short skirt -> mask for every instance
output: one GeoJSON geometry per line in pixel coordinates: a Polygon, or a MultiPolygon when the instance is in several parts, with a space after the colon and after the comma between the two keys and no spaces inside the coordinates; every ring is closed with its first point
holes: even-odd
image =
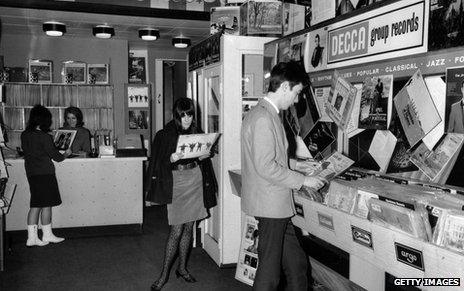
{"type": "Polygon", "coordinates": [[[167,205],[168,219],[169,225],[176,225],[199,220],[204,219],[207,215],[206,209],[204,208],[203,197],[202,174],[200,169],[198,166],[194,168],[186,170],[173,170],[173,190],[172,203],[167,205]]]}
{"type": "Polygon", "coordinates": [[[31,194],[30,201],[30,207],[39,208],[46,207],[50,207],[60,205],[62,202],[55,174],[50,174],[46,175],[36,175],[27,177],[29,183],[30,193],[31,194]]]}

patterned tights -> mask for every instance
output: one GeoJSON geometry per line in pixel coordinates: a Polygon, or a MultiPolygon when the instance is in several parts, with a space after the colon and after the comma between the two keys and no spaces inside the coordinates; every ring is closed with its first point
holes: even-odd
{"type": "Polygon", "coordinates": [[[186,266],[187,260],[189,253],[190,249],[193,230],[193,226],[194,222],[190,222],[182,224],[171,226],[170,233],[166,245],[164,260],[161,274],[157,282],[164,284],[168,279],[171,267],[176,257],[177,251],[179,255],[179,260],[178,271],[182,274],[188,273],[186,266]]]}

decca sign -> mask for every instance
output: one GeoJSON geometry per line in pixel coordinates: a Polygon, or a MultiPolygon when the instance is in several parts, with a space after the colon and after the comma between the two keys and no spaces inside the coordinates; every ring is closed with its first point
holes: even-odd
{"type": "Polygon", "coordinates": [[[382,59],[424,52],[427,50],[425,33],[427,26],[427,13],[428,1],[411,1],[407,0],[397,2],[365,13],[364,17],[358,16],[335,24],[328,29],[327,68],[359,63],[361,58],[363,62],[380,59],[378,55],[382,54],[382,59]],[[368,61],[365,57],[371,57],[368,61]]]}

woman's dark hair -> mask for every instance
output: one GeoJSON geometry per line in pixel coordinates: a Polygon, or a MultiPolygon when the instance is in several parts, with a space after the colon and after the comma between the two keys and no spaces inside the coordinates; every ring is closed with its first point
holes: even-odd
{"type": "Polygon", "coordinates": [[[173,107],[173,118],[175,122],[176,126],[178,132],[187,133],[194,133],[196,132],[195,123],[195,108],[194,104],[192,100],[188,98],[180,98],[175,101],[173,107]],[[185,130],[182,127],[181,117],[185,114],[189,115],[194,117],[193,118],[192,123],[189,129],[185,130]]]}
{"type": "Polygon", "coordinates": [[[26,127],[26,130],[35,130],[39,125],[40,130],[46,133],[50,131],[50,128],[52,124],[52,115],[50,111],[45,107],[41,105],[36,105],[31,109],[30,113],[28,123],[26,127]]]}
{"type": "Polygon", "coordinates": [[[71,106],[72,107],[67,107],[64,112],[64,127],[70,126],[69,125],[66,119],[68,114],[73,114],[76,118],[77,120],[76,127],[82,127],[84,124],[83,120],[83,116],[82,112],[79,108],[71,106]]]}
{"type": "Polygon", "coordinates": [[[271,71],[270,81],[268,89],[268,92],[276,92],[277,90],[283,82],[288,81],[291,89],[296,85],[300,83],[305,86],[309,83],[309,79],[307,74],[306,74],[305,70],[298,62],[294,61],[287,62],[281,62],[274,66],[271,71]]]}

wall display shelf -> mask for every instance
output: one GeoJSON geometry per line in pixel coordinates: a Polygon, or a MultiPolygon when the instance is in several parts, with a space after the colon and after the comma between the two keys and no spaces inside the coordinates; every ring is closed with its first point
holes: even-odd
{"type": "Polygon", "coordinates": [[[10,148],[20,147],[20,134],[25,129],[31,108],[37,104],[41,104],[49,108],[52,114],[53,123],[51,129],[57,129],[64,124],[64,111],[66,107],[73,106],[79,107],[83,113],[85,127],[90,130],[92,134],[109,131],[114,132],[113,101],[113,86],[109,85],[47,84],[13,83],[5,83],[5,102],[1,104],[0,109],[5,125],[8,137],[8,144],[10,148]]]}

